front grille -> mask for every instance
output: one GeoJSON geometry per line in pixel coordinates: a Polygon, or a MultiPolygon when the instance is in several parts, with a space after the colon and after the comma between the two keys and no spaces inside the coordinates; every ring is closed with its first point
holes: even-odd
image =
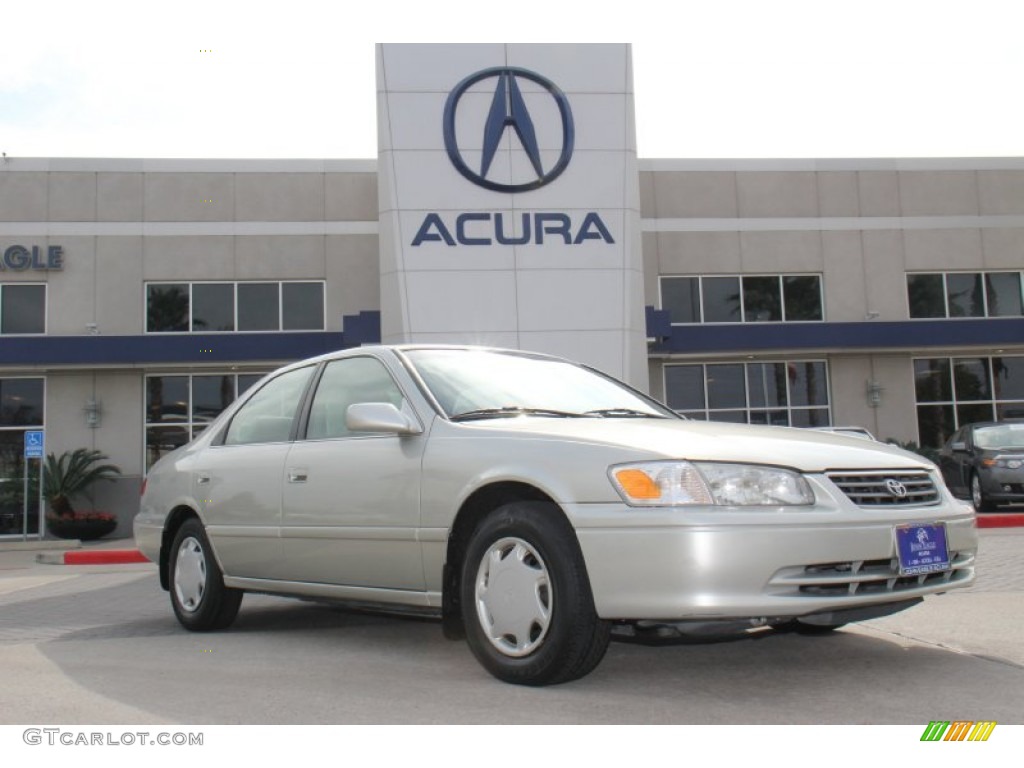
{"type": "Polygon", "coordinates": [[[872,470],[866,470],[858,472],[826,473],[830,480],[857,506],[869,508],[883,508],[937,505],[940,501],[940,495],[930,474],[925,471],[904,470],[900,471],[872,470]]]}
{"type": "Polygon", "coordinates": [[[909,576],[900,576],[898,559],[852,561],[789,567],[779,571],[770,581],[771,586],[790,594],[812,597],[852,598],[871,595],[901,593],[953,584],[970,578],[973,573],[974,555],[970,552],[950,552],[950,571],[909,576]]]}

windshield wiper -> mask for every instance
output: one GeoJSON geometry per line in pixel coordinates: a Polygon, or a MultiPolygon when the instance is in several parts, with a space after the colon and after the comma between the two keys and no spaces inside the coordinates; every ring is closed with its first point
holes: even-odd
{"type": "Polygon", "coordinates": [[[590,415],[599,416],[605,418],[651,418],[666,419],[665,415],[626,408],[609,408],[586,411],[584,415],[590,415]]]}
{"type": "Polygon", "coordinates": [[[580,418],[582,414],[542,408],[530,408],[518,406],[506,406],[498,408],[490,408],[473,410],[455,414],[450,417],[450,421],[465,421],[479,419],[509,417],[524,415],[565,418],[580,418]]]}

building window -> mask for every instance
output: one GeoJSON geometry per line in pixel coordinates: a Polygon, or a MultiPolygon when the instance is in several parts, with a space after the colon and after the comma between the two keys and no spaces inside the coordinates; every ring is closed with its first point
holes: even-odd
{"type": "Polygon", "coordinates": [[[664,276],[660,278],[661,308],[670,312],[673,325],[705,323],[813,322],[822,320],[824,316],[820,275],[750,275],[746,276],[664,276]]]}
{"type": "Polygon", "coordinates": [[[917,411],[919,444],[923,447],[939,448],[960,427],[974,422],[1024,418],[1024,356],[1012,357],[922,358],[913,360],[917,411]]]}
{"type": "Polygon", "coordinates": [[[907,274],[907,286],[910,317],[915,319],[938,318],[1020,317],[1024,312],[1024,298],[1021,272],[1009,272],[931,273],[907,274]]]}
{"type": "Polygon", "coordinates": [[[0,536],[28,534],[33,535],[39,533],[39,460],[29,459],[28,475],[29,481],[27,529],[25,515],[25,481],[24,436],[26,431],[44,429],[44,378],[0,378],[0,536]]]}
{"type": "Polygon", "coordinates": [[[831,423],[828,372],[825,360],[748,363],[670,364],[664,367],[666,404],[680,413],[693,419],[801,427],[827,426],[831,423]]]}
{"type": "Polygon", "coordinates": [[[190,375],[180,374],[152,375],[146,376],[145,457],[147,470],[160,457],[193,439],[234,400],[266,374],[229,374],[211,373],[190,375]]]}
{"type": "Polygon", "coordinates": [[[0,334],[45,334],[46,314],[46,286],[42,284],[28,284],[17,283],[0,285],[0,334]]]}
{"type": "Polygon", "coordinates": [[[288,282],[151,283],[146,286],[147,333],[269,332],[305,330],[324,330],[324,283],[320,281],[288,282]]]}

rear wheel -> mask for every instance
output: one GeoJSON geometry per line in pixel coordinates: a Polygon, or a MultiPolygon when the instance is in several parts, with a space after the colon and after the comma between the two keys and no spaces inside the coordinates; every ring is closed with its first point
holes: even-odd
{"type": "Polygon", "coordinates": [[[982,487],[979,475],[975,472],[971,477],[971,482],[970,486],[971,492],[971,499],[976,511],[983,512],[995,511],[996,506],[986,495],[982,487]]]}
{"type": "Polygon", "coordinates": [[[213,556],[203,525],[198,519],[192,518],[184,523],[175,536],[169,559],[169,582],[172,607],[180,623],[189,630],[204,631],[223,629],[229,626],[235,619],[243,596],[243,591],[224,587],[222,573],[213,556]]]}
{"type": "Polygon", "coordinates": [[[506,682],[537,686],[566,682],[586,675],[601,661],[610,640],[610,623],[597,617],[583,558],[574,531],[555,504],[517,501],[500,507],[483,521],[470,540],[462,567],[461,594],[467,639],[474,655],[491,674],[506,682]]]}

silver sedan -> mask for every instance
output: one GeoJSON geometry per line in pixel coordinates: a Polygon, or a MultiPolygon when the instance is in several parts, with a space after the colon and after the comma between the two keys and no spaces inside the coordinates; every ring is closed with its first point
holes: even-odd
{"type": "Polygon", "coordinates": [[[639,635],[710,627],[755,630],[784,626],[815,633],[901,610],[931,594],[971,585],[974,578],[976,536],[974,512],[951,496],[933,465],[921,457],[880,443],[804,430],[688,421],[637,391],[592,369],[558,358],[523,352],[482,348],[405,346],[354,349],[292,364],[264,378],[189,444],[158,461],[148,476],[134,530],[139,546],[156,563],[178,620],[191,631],[226,628],[234,619],[246,590],[440,616],[447,636],[465,638],[481,665],[501,680],[530,685],[561,683],[584,676],[602,660],[612,632],[639,635]]]}

